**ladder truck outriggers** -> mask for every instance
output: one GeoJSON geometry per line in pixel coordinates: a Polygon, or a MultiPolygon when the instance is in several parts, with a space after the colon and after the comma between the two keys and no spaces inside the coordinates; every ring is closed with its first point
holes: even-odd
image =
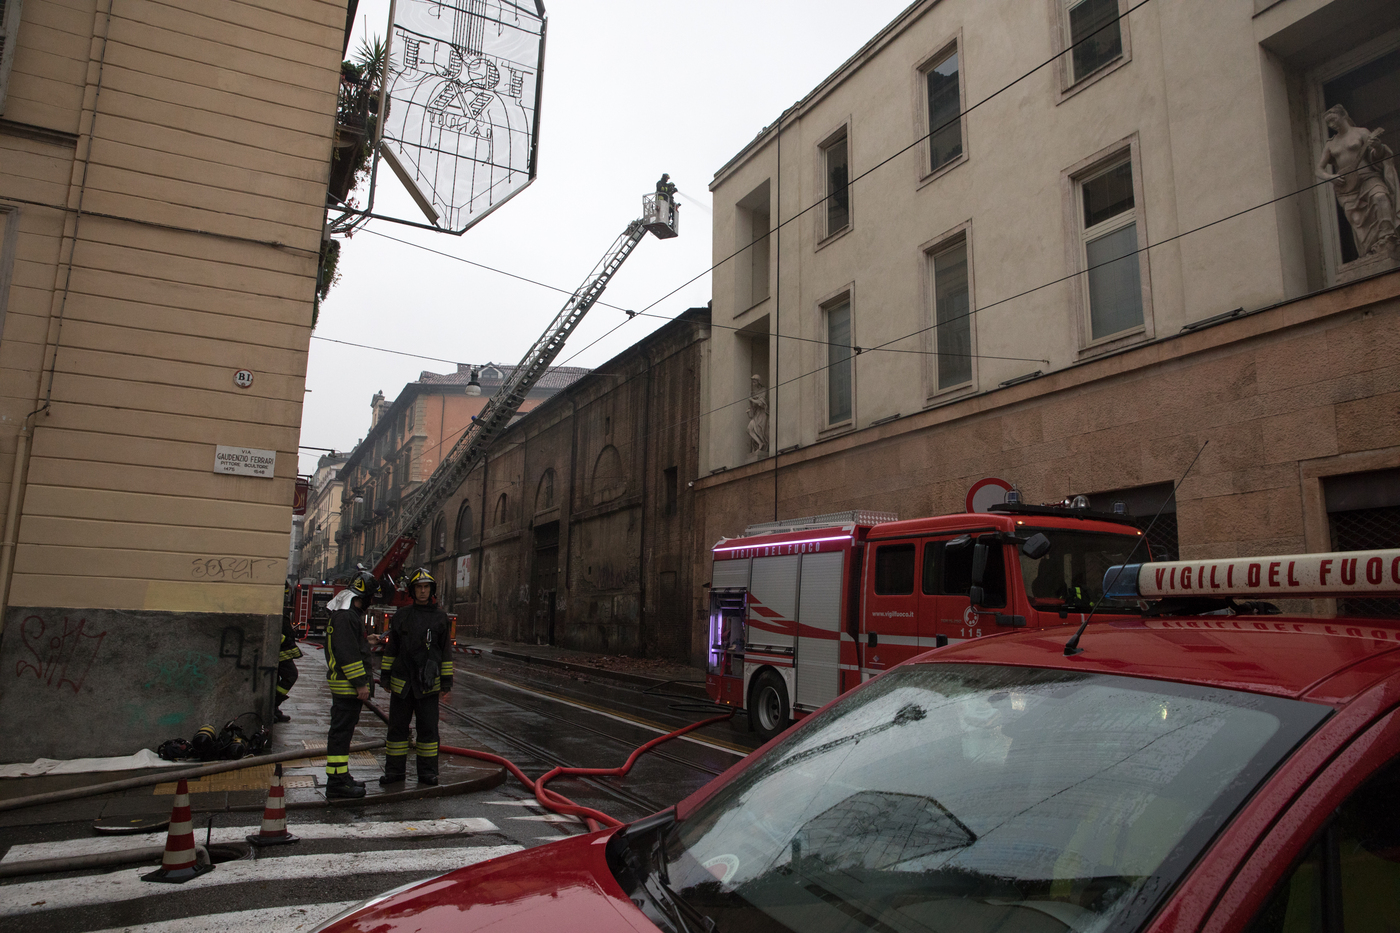
{"type": "Polygon", "coordinates": [[[533,387],[548,370],[586,314],[600,298],[614,276],[648,232],[663,240],[678,236],[678,210],[673,187],[666,191],[661,184],[655,193],[644,195],[642,218],[631,221],[483,408],[439,465],[404,507],[389,535],[390,544],[371,570],[381,584],[380,598],[400,605],[412,601],[401,587],[402,567],[415,545],[420,529],[485,457],[492,443],[509,424],[533,387]]]}

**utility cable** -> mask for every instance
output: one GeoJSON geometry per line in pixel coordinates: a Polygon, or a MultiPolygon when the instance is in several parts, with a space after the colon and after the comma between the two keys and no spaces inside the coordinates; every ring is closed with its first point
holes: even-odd
{"type": "MultiPolygon", "coordinates": [[[[1094,39],[1098,34],[1147,4],[1152,0],[1141,0],[1094,32],[1067,46],[1062,50],[944,122],[864,171],[848,180],[847,187],[853,185],[920,144],[945,128],[961,121],[963,117],[1045,68],[1078,46],[1094,39]]],[[[775,232],[793,222],[828,201],[833,195],[828,193],[786,220],[781,221],[765,235],[738,249],[643,308],[642,312],[650,309],[770,236],[775,232]]],[[[780,128],[785,111],[778,119],[777,124],[780,128]]]]}
{"type": "MultiPolygon", "coordinates": [[[[1100,32],[1119,22],[1152,0],[1141,0],[1091,34],[1080,39],[974,104],[945,121],[848,181],[848,185],[853,185],[944,129],[1057,60],[1078,46],[1095,38],[1100,32]]],[[[655,317],[645,312],[759,243],[767,240],[771,235],[827,201],[833,195],[825,195],[745,246],[740,248],[647,305],[640,311],[632,311],[600,300],[596,303],[628,314],[627,319],[581,350],[570,356],[566,363],[609,336],[634,317],[641,316],[655,317]]],[[[372,230],[366,227],[365,232],[489,271],[565,294],[574,292],[520,275],[372,230]]],[[[781,335],[786,339],[795,339],[818,343],[827,343],[813,338],[800,338],[781,335]]],[[[782,115],[775,124],[781,128],[782,115]]],[[[1026,362],[1049,362],[1030,359],[1026,362]]],[[[896,351],[926,353],[930,351],[896,351]]],[[[695,200],[686,194],[687,200],[695,200]]]]}
{"type": "MultiPolygon", "coordinates": [[[[1065,282],[1079,275],[1086,275],[1092,270],[1176,241],[1231,220],[1332,183],[1336,179],[1324,179],[1288,193],[1242,209],[1140,248],[1115,259],[1093,265],[1078,271],[1035,286],[978,308],[973,308],[959,316],[938,322],[871,348],[853,348],[849,360],[864,352],[883,350],[890,344],[916,336],[938,327],[1012,301],[1048,287],[1065,282]]],[[[692,417],[679,420],[646,432],[642,439],[656,436],[718,413],[739,404],[747,403],[750,397],[746,396],[702,412],[692,417]]],[[[768,387],[772,391],[825,371],[838,363],[828,363],[768,387]]],[[[1361,165],[1347,173],[1338,173],[1340,178],[1388,160],[1383,159],[1361,165]]],[[[619,388],[640,377],[640,373],[628,377],[615,388],[619,388]]],[[[632,447],[637,441],[614,444],[621,450],[632,447]]],[[[603,336],[607,336],[627,322],[623,321],[603,336]]],[[[934,354],[949,356],[960,356],[960,354],[934,354]]],[[[446,438],[437,447],[446,443],[446,438]]]]}

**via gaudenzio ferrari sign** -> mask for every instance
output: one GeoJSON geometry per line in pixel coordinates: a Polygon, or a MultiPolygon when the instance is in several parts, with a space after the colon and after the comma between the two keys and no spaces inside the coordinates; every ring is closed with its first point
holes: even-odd
{"type": "Polygon", "coordinates": [[[216,445],[214,472],[225,474],[253,476],[264,478],[274,478],[276,452],[272,450],[253,449],[221,445],[216,445]]]}

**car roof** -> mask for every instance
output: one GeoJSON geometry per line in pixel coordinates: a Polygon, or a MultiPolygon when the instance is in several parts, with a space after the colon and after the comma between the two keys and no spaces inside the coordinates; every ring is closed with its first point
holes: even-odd
{"type": "Polygon", "coordinates": [[[1384,676],[1400,671],[1400,628],[1393,620],[1323,619],[1276,616],[1199,616],[1193,617],[1091,622],[1079,643],[1084,652],[1066,658],[1063,647],[1077,626],[1072,624],[969,640],[919,656],[908,663],[981,663],[1077,670],[1165,680],[1294,698],[1343,706],[1384,676]]]}

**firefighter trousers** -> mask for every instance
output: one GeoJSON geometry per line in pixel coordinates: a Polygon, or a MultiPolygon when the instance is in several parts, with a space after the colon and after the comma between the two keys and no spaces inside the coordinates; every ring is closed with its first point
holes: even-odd
{"type": "Polygon", "coordinates": [[[290,690],[298,679],[299,671],[294,660],[289,660],[279,662],[277,669],[276,704],[278,708],[287,697],[290,690]]]}
{"type": "Polygon", "coordinates": [[[415,749],[418,776],[436,777],[438,772],[439,728],[439,694],[435,693],[415,697],[409,689],[403,694],[390,694],[389,725],[386,743],[386,774],[402,774],[406,772],[406,758],[409,748],[408,738],[411,719],[416,723],[417,737],[415,749]]]}
{"type": "Polygon", "coordinates": [[[355,727],[358,723],[362,707],[361,701],[355,696],[333,695],[330,722],[327,740],[326,773],[328,782],[343,783],[349,780],[349,751],[355,727]]]}

